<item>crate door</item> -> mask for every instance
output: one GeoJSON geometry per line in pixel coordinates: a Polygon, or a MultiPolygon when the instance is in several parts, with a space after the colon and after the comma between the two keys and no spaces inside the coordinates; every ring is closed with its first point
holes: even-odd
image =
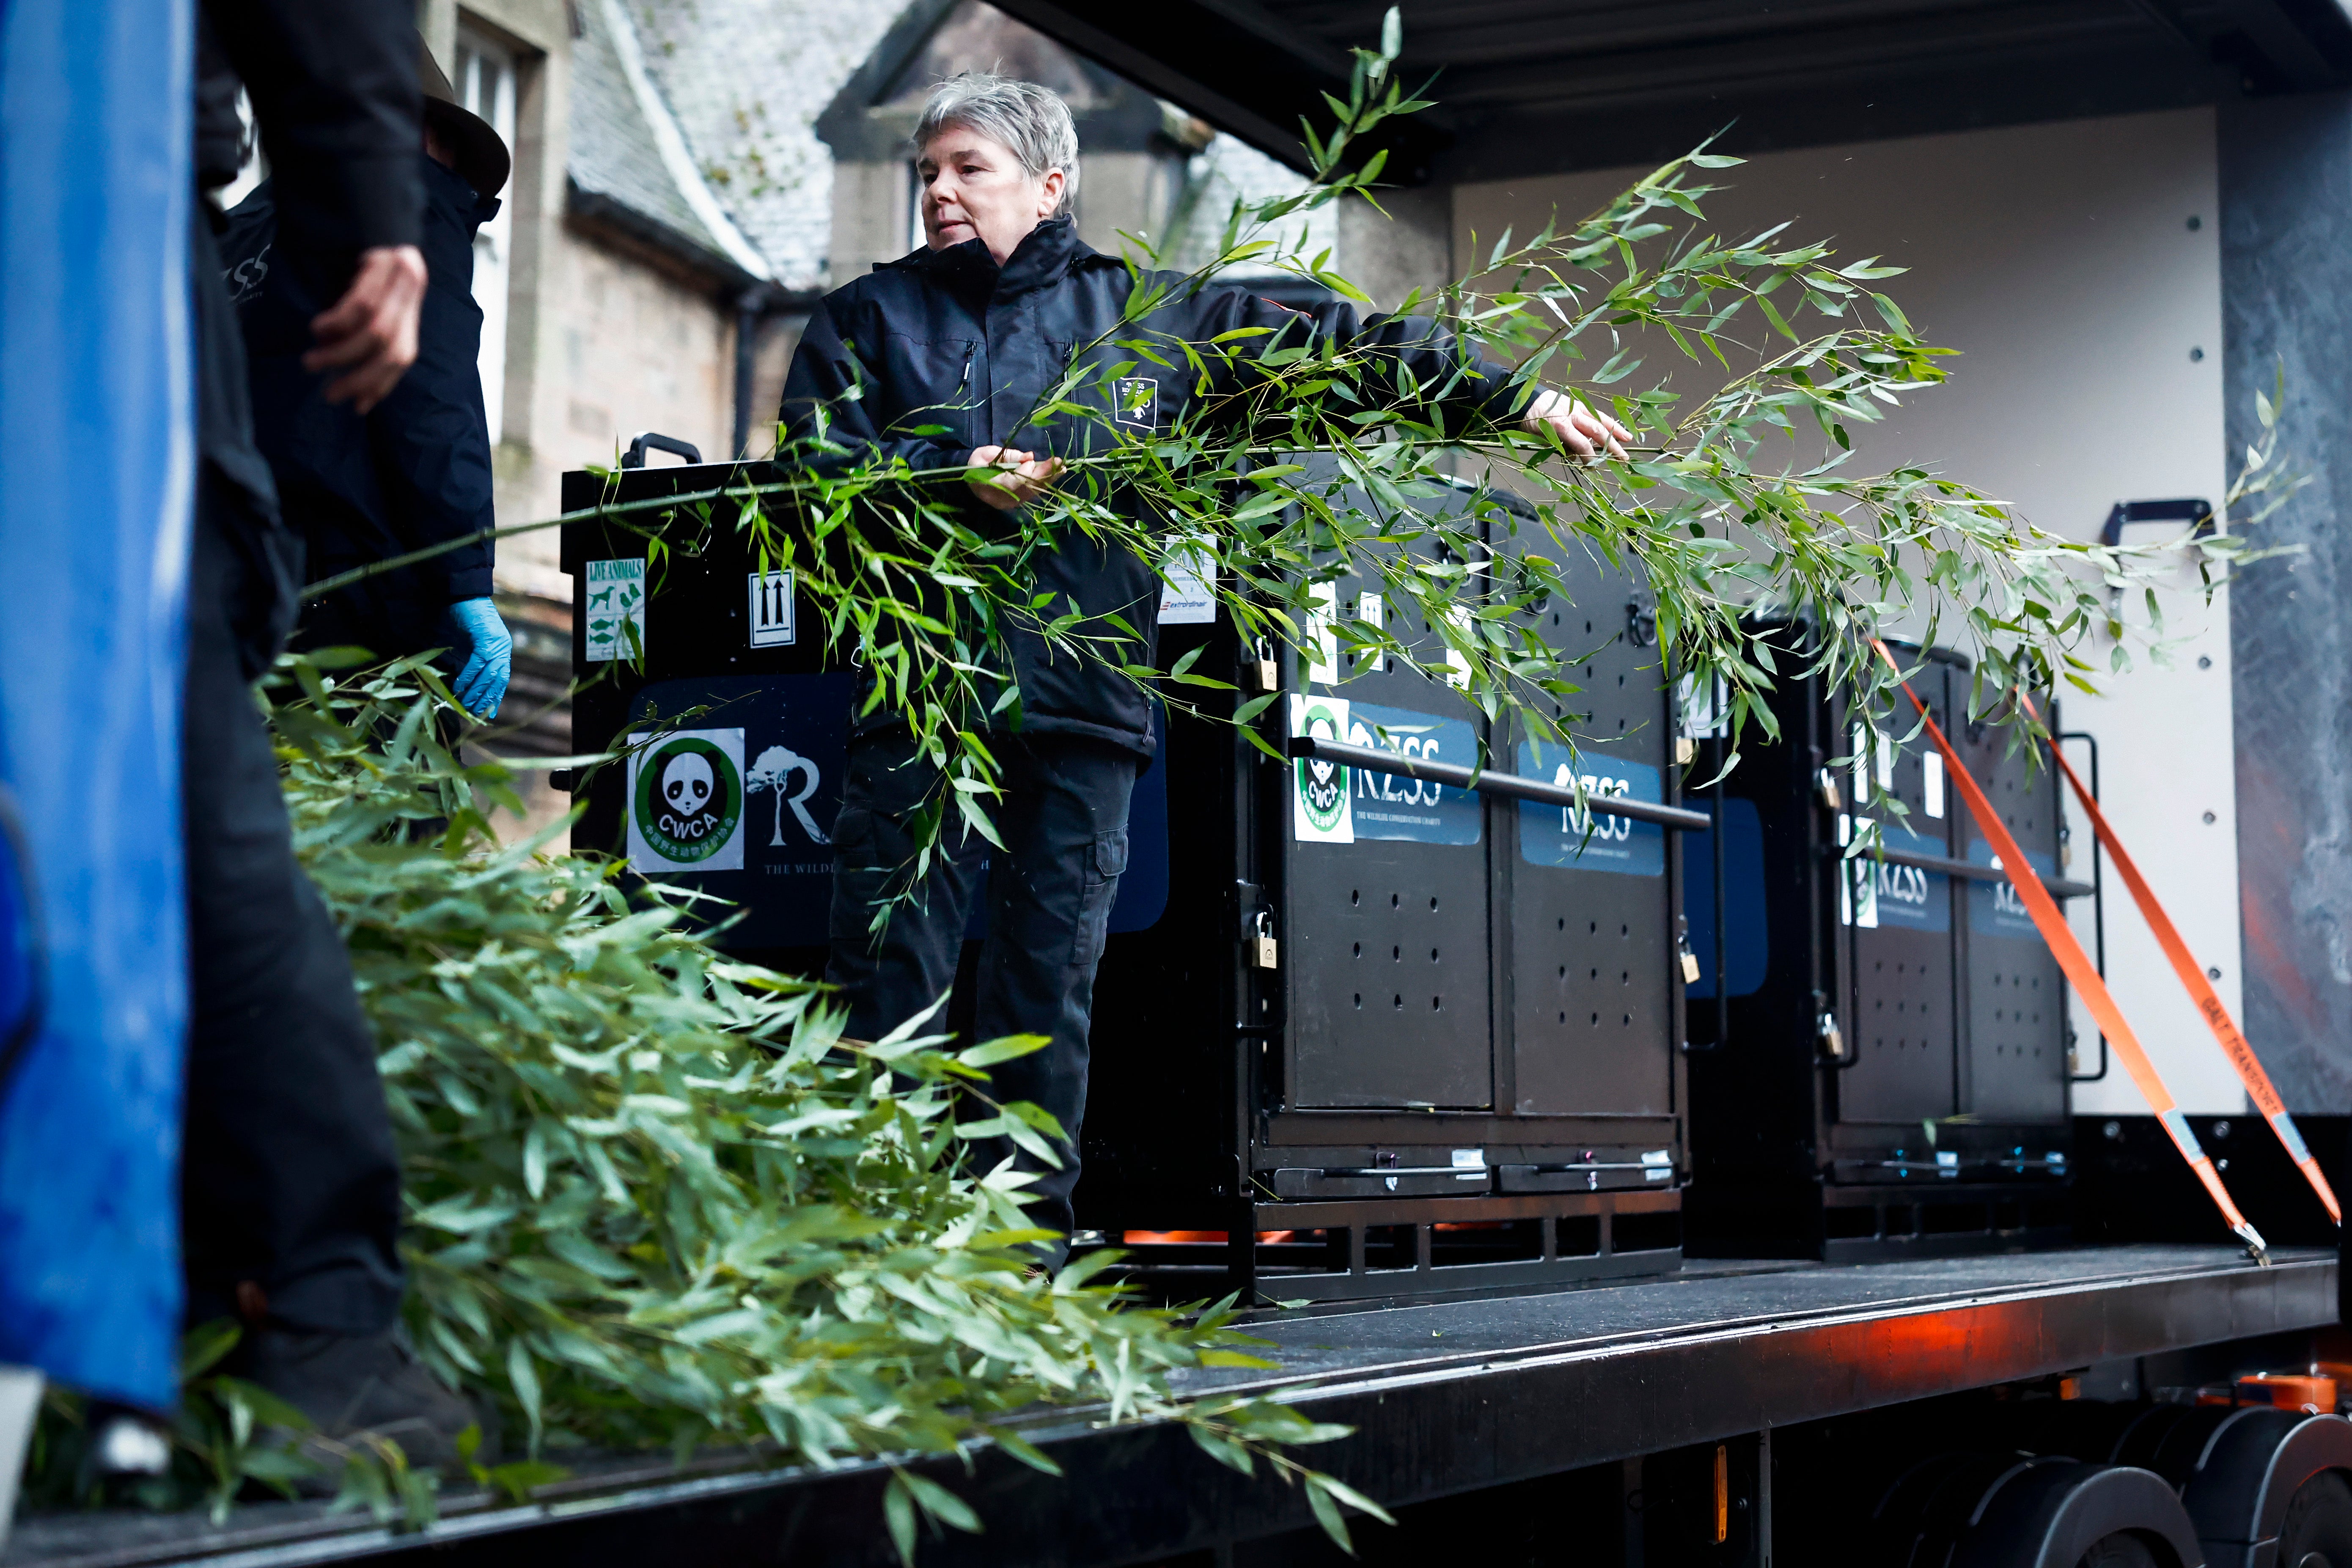
{"type": "MultiPolygon", "coordinates": [[[[1981,1120],[2012,1122],[2060,1122],[2067,1117],[2064,991],[2058,964],[2009,883],[1973,881],[1968,887],[1964,955],[1968,1042],[1967,1109],[1981,1120]]],[[[1955,741],[1964,761],[2035,870],[2046,881],[2061,878],[2058,792],[2063,786],[2045,760],[2036,766],[2032,742],[1995,714],[1991,723],[1966,724],[1955,741]]],[[[1969,861],[1989,866],[1997,857],[1971,818],[1961,822],[1969,861]]]]}
{"type": "MultiPolygon", "coordinates": [[[[1522,802],[1496,805],[1509,858],[1507,910],[1515,1110],[1527,1114],[1668,1114],[1673,1111],[1674,949],[1669,844],[1655,825],[1522,802]]],[[[1569,591],[1530,614],[1544,641],[1573,662],[1568,677],[1583,689],[1558,704],[1558,715],[1579,740],[1577,755],[1517,736],[1501,766],[1555,783],[1580,777],[1589,791],[1662,802],[1673,763],[1671,709],[1650,597],[1640,579],[1537,535],[1517,542],[1559,561],[1569,591]]]]}
{"type": "MultiPolygon", "coordinates": [[[[1290,1018],[1289,1103],[1303,1108],[1490,1107],[1494,1096],[1485,808],[1475,793],[1367,772],[1292,763],[1285,807],[1286,909],[1282,927],[1290,1018]],[[1338,829],[1316,826],[1343,817],[1338,829]]],[[[1303,663],[1291,688],[1347,742],[1470,765],[1477,760],[1484,723],[1455,692],[1402,660],[1358,667],[1336,649],[1303,663]]],[[[1424,664],[1444,665],[1443,641],[1433,629],[1379,598],[1377,582],[1352,576],[1333,586],[1330,616],[1381,619],[1424,664]]]]}
{"type": "MultiPolygon", "coordinates": [[[[1852,1069],[1837,1074],[1840,1118],[1845,1121],[1911,1122],[1950,1116],[1957,1111],[1954,889],[1947,875],[1886,862],[1857,859],[1840,867],[1839,913],[1850,962],[1848,1040],[1857,1058],[1852,1069]]],[[[1869,755],[1857,746],[1855,730],[1841,702],[1838,752],[1853,757],[1844,783],[1847,812],[1841,826],[1841,843],[1867,822],[1876,822],[1886,847],[1940,858],[1952,856],[1952,810],[1958,804],[1939,756],[1923,734],[1907,745],[1895,742],[1914,722],[1910,711],[1881,714],[1884,744],[1869,755]],[[1874,776],[1880,795],[1890,792],[1909,809],[1903,818],[1872,806],[1874,776]]],[[[1939,725],[1948,725],[1948,666],[1930,660],[1911,679],[1912,689],[1929,705],[1939,725]]]]}

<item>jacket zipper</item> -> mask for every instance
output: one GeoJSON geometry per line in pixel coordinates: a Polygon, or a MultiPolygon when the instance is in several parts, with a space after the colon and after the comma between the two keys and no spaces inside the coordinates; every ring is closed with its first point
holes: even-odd
{"type": "MultiPolygon", "coordinates": [[[[976,345],[968,343],[965,347],[962,370],[958,390],[959,399],[967,410],[972,409],[972,366],[976,353],[976,345]]],[[[985,444],[985,437],[972,442],[975,447],[985,444]]],[[[971,429],[972,421],[967,416],[967,432],[971,429]]]]}

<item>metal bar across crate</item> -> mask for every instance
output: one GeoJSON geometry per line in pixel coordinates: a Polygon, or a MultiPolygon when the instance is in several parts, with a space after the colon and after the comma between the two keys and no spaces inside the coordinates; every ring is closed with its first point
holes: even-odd
{"type": "MultiPolygon", "coordinates": [[[[2000,867],[1892,848],[1878,848],[1864,851],[1855,858],[1882,859],[1885,862],[1969,880],[2008,883],[2014,879],[2000,867]]],[[[2042,885],[2054,898],[2087,897],[2095,891],[2091,884],[2045,879],[2042,885]]],[[[1825,858],[1846,858],[1845,851],[1836,847],[1825,847],[1825,858]]]]}
{"type": "Polygon", "coordinates": [[[1372,772],[1418,779],[1467,790],[1590,811],[1594,814],[1652,823],[1677,830],[1704,831],[1711,827],[1713,819],[1706,813],[1615,796],[1580,793],[1577,789],[1520,775],[1414,758],[1372,747],[1359,746],[1318,737],[1291,737],[1287,752],[1294,760],[1316,760],[1372,772]]]}

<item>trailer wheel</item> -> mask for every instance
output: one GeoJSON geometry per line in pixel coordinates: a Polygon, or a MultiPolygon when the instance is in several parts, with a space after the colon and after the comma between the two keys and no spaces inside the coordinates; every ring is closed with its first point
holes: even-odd
{"type": "Polygon", "coordinates": [[[2341,1471],[2329,1470],[2309,1480],[2295,1493],[2282,1525],[2276,1561],[2280,1568],[2352,1568],[2352,1485],[2341,1471]]]}
{"type": "Polygon", "coordinates": [[[2128,1531],[2117,1531],[2097,1541],[2079,1561],[2075,1568],[2164,1568],[2160,1560],[2143,1536],[2128,1531]]]}
{"type": "Polygon", "coordinates": [[[1949,1554],[1951,1542],[1982,1498],[2016,1462],[2014,1457],[1958,1450],[1935,1455],[1910,1467],[1890,1483],[1877,1503],[1869,1524],[1865,1554],[1860,1560],[1874,1568],[1940,1568],[1949,1554]]]}
{"type": "Polygon", "coordinates": [[[2259,1407],[2238,1410],[2213,1431],[2183,1489],[2183,1499],[2212,1568],[2352,1568],[2352,1424],[2340,1417],[2259,1407]]]}
{"type": "Polygon", "coordinates": [[[1978,1505],[1949,1559],[1954,1568],[2200,1568],[2207,1560],[2179,1497],[2162,1479],[2147,1470],[2046,1458],[2017,1466],[2005,1473],[1978,1505]]]}

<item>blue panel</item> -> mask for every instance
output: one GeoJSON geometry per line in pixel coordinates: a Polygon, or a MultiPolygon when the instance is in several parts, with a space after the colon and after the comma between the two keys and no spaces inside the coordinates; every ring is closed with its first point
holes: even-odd
{"type": "MultiPolygon", "coordinates": [[[[1358,840],[1400,840],[1465,846],[1479,843],[1484,812],[1475,792],[1356,769],[1354,775],[1353,830],[1358,840]]],[[[1475,765],[1477,756],[1475,731],[1465,721],[1359,702],[1351,705],[1349,742],[1461,765],[1475,765]]]]}
{"type": "Polygon", "coordinates": [[[187,237],[191,214],[192,15],[184,0],[13,0],[0,15],[0,338],[1,554],[9,574],[0,621],[0,775],[17,798],[44,925],[47,1017],[0,1095],[0,1363],[31,1363],[63,1382],[151,1408],[173,1402],[181,1299],[176,1208],[187,968],[177,763],[193,466],[187,237]]]}
{"type": "MultiPolygon", "coordinates": [[[[1753,801],[1736,797],[1724,802],[1725,910],[1729,937],[1725,957],[1727,994],[1737,997],[1755,993],[1765,981],[1769,952],[1763,852],[1759,818],[1753,801]]],[[[1714,996],[1715,949],[1714,847],[1711,830],[1685,833],[1682,837],[1684,904],[1690,946],[1700,965],[1701,979],[1685,989],[1688,999],[1710,999],[1714,996]]],[[[1706,806],[1685,796],[1685,804],[1706,806]]]]}
{"type": "MultiPolygon", "coordinates": [[[[1518,805],[1522,858],[1538,866],[1661,878],[1664,872],[1664,830],[1659,826],[1522,801],[1518,805]]],[[[1522,742],[1517,750],[1517,773],[1563,784],[1580,780],[1589,795],[1618,796],[1662,804],[1662,774],[1649,765],[1586,753],[1570,763],[1563,747],[1546,748],[1551,762],[1545,763],[1534,745],[1522,742]]]]}
{"type": "MultiPolygon", "coordinates": [[[[2012,884],[2006,882],[1971,882],[1969,889],[1969,929],[1973,933],[1983,936],[2042,943],[2042,938],[2012,884]]],[[[2058,879],[2054,858],[2028,850],[2027,861],[2045,882],[2058,879]]],[[[1989,845],[1978,840],[1972,847],[1970,858],[1974,863],[1990,866],[1998,859],[1989,845]]]]}
{"type": "MultiPolygon", "coordinates": [[[[1874,892],[1877,927],[1947,932],[1951,927],[1949,880],[1945,875],[1869,858],[1866,853],[1847,862],[1856,889],[1868,888],[1874,892]]],[[[1931,838],[1898,823],[1881,823],[1880,838],[1885,848],[1940,858],[1948,854],[1948,847],[1941,838],[1931,838]]],[[[1855,904],[1858,924],[1865,897],[1858,894],[1855,904]]]]}

